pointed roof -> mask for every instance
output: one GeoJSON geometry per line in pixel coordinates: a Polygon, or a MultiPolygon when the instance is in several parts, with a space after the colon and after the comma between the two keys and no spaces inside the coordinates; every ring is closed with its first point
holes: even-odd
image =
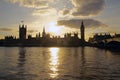
{"type": "Polygon", "coordinates": [[[43,28],[43,33],[45,33],[45,25],[43,28]]]}
{"type": "Polygon", "coordinates": [[[84,23],[82,19],[81,26],[82,27],[84,27],[84,23]]]}
{"type": "Polygon", "coordinates": [[[84,25],[84,23],[82,19],[81,25],[84,25]]]}

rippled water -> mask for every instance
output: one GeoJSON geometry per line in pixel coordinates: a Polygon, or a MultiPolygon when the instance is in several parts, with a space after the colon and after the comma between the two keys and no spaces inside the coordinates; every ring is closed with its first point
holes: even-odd
{"type": "Polygon", "coordinates": [[[0,80],[120,80],[120,54],[118,53],[114,53],[112,52],[99,49],[87,47],[81,48],[83,47],[76,48],[72,47],[74,48],[56,47],[43,48],[41,47],[28,47],[22,48],[17,47],[7,48],[1,47],[0,50],[0,80]]]}

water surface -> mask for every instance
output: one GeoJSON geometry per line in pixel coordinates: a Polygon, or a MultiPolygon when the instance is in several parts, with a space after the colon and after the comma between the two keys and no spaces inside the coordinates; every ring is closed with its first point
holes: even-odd
{"type": "Polygon", "coordinates": [[[0,50],[0,80],[120,80],[120,57],[119,53],[116,53],[100,49],[88,47],[69,48],[63,47],[45,47],[47,48],[41,47],[7,47],[1,47],[0,50]]]}

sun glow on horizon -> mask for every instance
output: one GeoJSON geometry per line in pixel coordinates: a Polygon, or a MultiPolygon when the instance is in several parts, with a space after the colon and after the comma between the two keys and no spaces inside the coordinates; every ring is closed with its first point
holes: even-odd
{"type": "Polygon", "coordinates": [[[49,32],[55,35],[60,35],[61,31],[62,31],[61,27],[57,26],[57,22],[50,22],[48,25],[48,32],[49,32]]]}

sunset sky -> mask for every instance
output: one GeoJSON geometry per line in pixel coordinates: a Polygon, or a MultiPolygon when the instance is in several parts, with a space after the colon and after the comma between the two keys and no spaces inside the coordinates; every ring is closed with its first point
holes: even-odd
{"type": "Polygon", "coordinates": [[[20,25],[23,20],[25,25],[26,24],[28,28],[28,33],[26,34],[32,34],[34,37],[36,33],[41,32],[42,32],[43,27],[45,26],[47,32],[51,33],[51,35],[59,35],[63,36],[64,33],[69,32],[74,33],[72,32],[77,32],[81,31],[79,30],[81,23],[82,19],[83,20],[86,28],[86,39],[88,39],[88,37],[93,35],[95,33],[99,33],[99,32],[103,33],[105,32],[116,33],[114,32],[119,33],[120,31],[120,0],[0,0],[0,38],[4,38],[2,37],[11,35],[19,37],[18,36],[19,23],[20,25]]]}

